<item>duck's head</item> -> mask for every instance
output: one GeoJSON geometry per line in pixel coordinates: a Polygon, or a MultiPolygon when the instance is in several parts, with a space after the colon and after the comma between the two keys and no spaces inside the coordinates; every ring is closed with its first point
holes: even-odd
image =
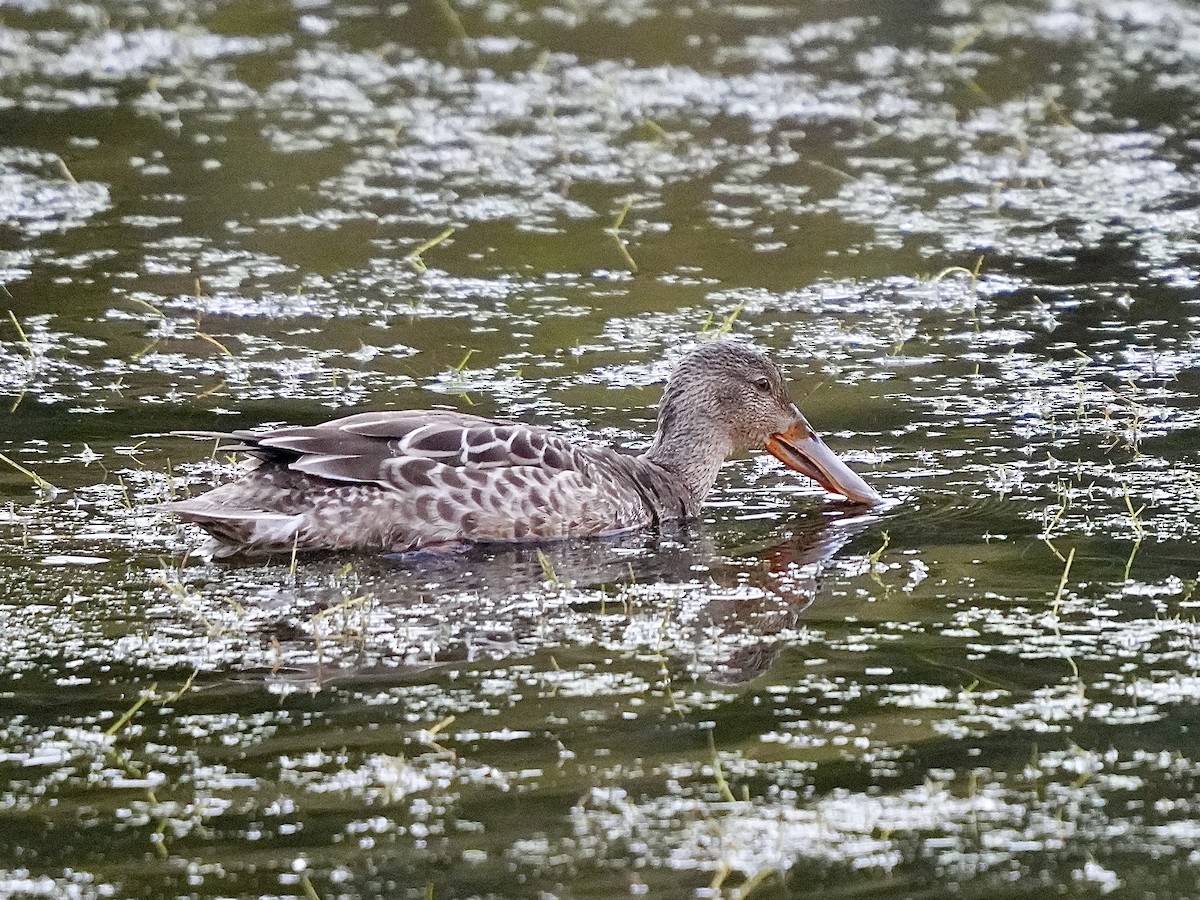
{"type": "Polygon", "coordinates": [[[675,462],[686,457],[717,456],[717,465],[729,453],[762,447],[793,469],[807,475],[829,491],[857,503],[876,504],[883,498],[826,447],[788,394],[779,370],[762,352],[733,341],[715,341],[691,351],[679,363],[667,383],[660,409],[658,434],[650,455],[675,462]]]}

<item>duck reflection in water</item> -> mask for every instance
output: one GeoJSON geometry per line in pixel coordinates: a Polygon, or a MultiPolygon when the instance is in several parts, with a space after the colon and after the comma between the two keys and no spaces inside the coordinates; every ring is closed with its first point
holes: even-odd
{"type": "MultiPolygon", "coordinates": [[[[310,667],[290,667],[272,676],[296,684],[316,681],[421,679],[433,670],[534,656],[551,645],[560,654],[600,644],[618,652],[654,650],[682,663],[696,676],[713,683],[742,684],[766,672],[789,643],[787,632],[799,626],[819,592],[827,565],[849,541],[877,520],[877,514],[828,509],[801,522],[782,540],[723,553],[700,526],[681,527],[673,533],[640,534],[614,539],[564,543],[545,547],[480,547],[452,557],[434,555],[365,561],[356,568],[356,590],[372,596],[375,611],[367,640],[388,650],[363,655],[361,666],[345,659],[327,673],[310,667]]],[[[290,621],[298,600],[333,608],[345,594],[334,590],[327,578],[318,586],[279,596],[281,621],[290,621]]],[[[282,637],[304,640],[303,633],[292,630],[282,637]]]]}

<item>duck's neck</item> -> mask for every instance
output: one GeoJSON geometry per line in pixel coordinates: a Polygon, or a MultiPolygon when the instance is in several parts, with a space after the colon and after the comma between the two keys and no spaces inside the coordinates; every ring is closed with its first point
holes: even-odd
{"type": "Polygon", "coordinates": [[[676,419],[665,415],[660,419],[658,431],[652,445],[643,455],[646,460],[666,470],[688,490],[698,507],[712,489],[722,464],[732,449],[712,431],[696,423],[676,419]]]}

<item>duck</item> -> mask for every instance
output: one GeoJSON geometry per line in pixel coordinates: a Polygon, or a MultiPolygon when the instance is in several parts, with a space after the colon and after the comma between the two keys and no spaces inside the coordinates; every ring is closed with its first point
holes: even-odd
{"type": "Polygon", "coordinates": [[[178,432],[189,436],[231,442],[218,449],[246,454],[250,464],[240,478],[196,497],[162,505],[168,512],[206,531],[211,541],[200,552],[210,558],[288,554],[304,551],[349,551],[391,554],[459,548],[477,544],[531,543],[604,536],[696,518],[726,459],[736,452],[760,448],[850,503],[874,506],[883,498],[826,446],[790,397],[779,368],[757,347],[727,339],[708,342],[686,353],[671,372],[663,392],[653,441],[640,455],[573,441],[541,427],[442,409],[398,410],[360,413],[309,426],[282,425],[253,430],[178,432]]]}

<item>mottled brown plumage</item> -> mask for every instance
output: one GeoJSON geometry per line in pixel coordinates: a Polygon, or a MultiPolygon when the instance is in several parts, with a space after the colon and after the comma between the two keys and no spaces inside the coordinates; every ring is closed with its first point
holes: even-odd
{"type": "Polygon", "coordinates": [[[787,395],[777,368],[757,350],[732,342],[715,342],[689,352],[672,375],[664,393],[655,441],[645,454],[634,456],[602,447],[576,444],[540,428],[446,411],[415,410],[354,415],[314,426],[204,434],[237,442],[223,449],[249,453],[258,463],[240,479],[194,499],[165,505],[183,520],[201,525],[215,540],[207,550],[215,556],[317,549],[397,552],[475,542],[522,542],[602,535],[696,516],[725,458],[734,451],[763,445],[785,462],[859,502],[876,502],[879,497],[825,449],[787,395]]]}

